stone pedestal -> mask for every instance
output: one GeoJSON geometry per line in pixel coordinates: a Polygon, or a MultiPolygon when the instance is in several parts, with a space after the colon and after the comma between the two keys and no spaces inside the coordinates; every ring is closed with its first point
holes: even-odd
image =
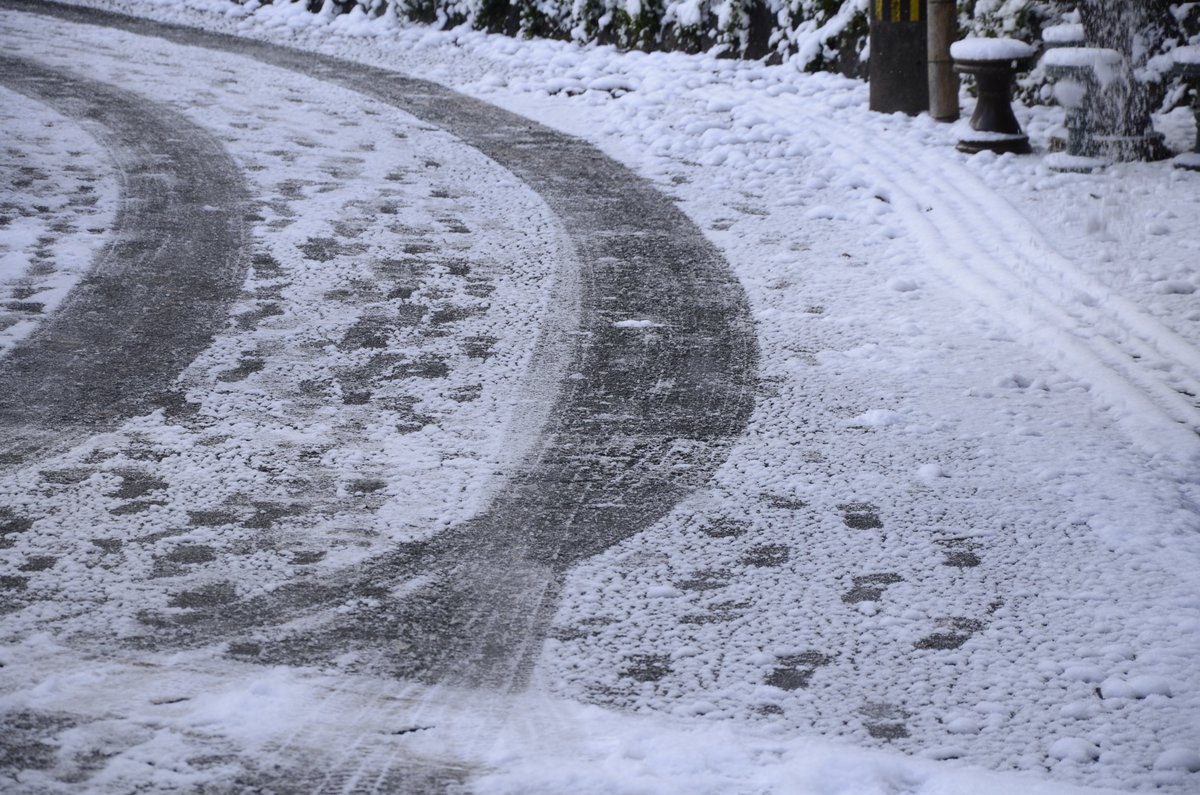
{"type": "Polygon", "coordinates": [[[1058,171],[1091,171],[1106,165],[1106,161],[1096,157],[1101,147],[1093,137],[1091,110],[1093,106],[1093,94],[1108,82],[1117,78],[1123,65],[1123,58],[1117,51],[1103,48],[1073,47],[1061,47],[1048,50],[1042,58],[1042,64],[1048,77],[1055,81],[1054,96],[1066,113],[1065,125],[1068,133],[1065,156],[1057,158],[1049,164],[1058,171]]]}
{"type": "Polygon", "coordinates": [[[1031,151],[1028,137],[1021,128],[1012,110],[1012,89],[1016,74],[1032,67],[1035,50],[1030,45],[1012,39],[969,39],[955,43],[951,48],[955,72],[975,77],[977,88],[977,103],[969,124],[970,132],[961,136],[957,147],[960,151],[975,153],[983,151],[1024,154],[1031,151]]]}
{"type": "Polygon", "coordinates": [[[1174,62],[1173,73],[1181,77],[1189,85],[1192,95],[1192,105],[1196,126],[1196,140],[1192,151],[1177,156],[1174,161],[1175,167],[1200,172],[1200,46],[1178,48],[1173,54],[1174,62]]]}

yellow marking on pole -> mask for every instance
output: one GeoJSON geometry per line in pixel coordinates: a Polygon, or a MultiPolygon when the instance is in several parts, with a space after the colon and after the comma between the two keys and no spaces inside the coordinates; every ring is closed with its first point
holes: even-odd
{"type": "Polygon", "coordinates": [[[884,0],[876,0],[875,5],[875,18],[880,21],[884,20],[884,0]]]}
{"type": "Polygon", "coordinates": [[[910,22],[920,22],[920,0],[910,0],[910,22]]]}
{"type": "Polygon", "coordinates": [[[901,22],[901,0],[891,0],[891,22],[901,22]]]}

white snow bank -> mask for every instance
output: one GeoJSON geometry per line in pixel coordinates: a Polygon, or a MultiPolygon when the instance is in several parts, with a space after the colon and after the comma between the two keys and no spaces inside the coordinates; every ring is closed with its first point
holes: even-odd
{"type": "MultiPolygon", "coordinates": [[[[1108,790],[1079,788],[1019,774],[991,772],[973,766],[814,740],[730,724],[630,714],[532,693],[507,697],[342,674],[333,676],[286,668],[227,664],[219,670],[194,655],[147,659],[140,667],[75,664],[59,669],[48,658],[62,648],[43,636],[9,648],[9,660],[19,664],[3,681],[8,686],[20,678],[24,690],[0,697],[0,708],[15,710],[69,710],[87,716],[55,739],[64,751],[78,750],[103,735],[111,762],[96,781],[114,791],[148,785],[162,790],[198,786],[214,774],[231,775],[232,770],[202,770],[195,762],[205,750],[231,745],[258,756],[264,764],[301,762],[306,767],[335,771],[350,748],[359,756],[395,756],[442,767],[481,771],[467,786],[475,795],[636,795],[717,795],[766,792],[793,795],[1105,795],[1108,790]]],[[[1189,769],[1196,757],[1180,747],[1159,756],[1162,769],[1189,769]]],[[[1065,737],[1054,746],[1066,759],[1086,753],[1085,741],[1065,737]]],[[[46,783],[38,771],[26,783],[46,783]]]]}
{"type": "MultiPolygon", "coordinates": [[[[472,791],[478,795],[545,795],[570,792],[576,795],[717,795],[767,792],[794,795],[962,795],[1069,795],[1086,792],[1101,795],[1103,790],[1084,790],[1023,776],[986,772],[966,766],[790,737],[736,730],[728,724],[682,724],[655,718],[625,715],[592,707],[555,704],[558,720],[589,728],[586,739],[552,740],[537,750],[524,734],[502,734],[490,759],[496,768],[475,781],[472,791]]],[[[1064,745],[1064,754],[1074,754],[1078,749],[1064,745]]]]}

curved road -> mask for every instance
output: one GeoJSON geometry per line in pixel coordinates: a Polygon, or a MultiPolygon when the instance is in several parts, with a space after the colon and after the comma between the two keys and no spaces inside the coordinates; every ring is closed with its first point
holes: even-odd
{"type": "MultiPolygon", "coordinates": [[[[4,0],[0,6],[236,53],[333,82],[393,105],[464,140],[531,186],[562,221],[581,263],[578,331],[566,371],[584,376],[564,382],[536,445],[483,514],[422,544],[409,544],[362,567],[317,581],[295,582],[256,600],[193,602],[187,616],[145,616],[155,646],[204,645],[263,631],[363,594],[383,594],[417,573],[426,585],[362,619],[322,620],[302,631],[277,632],[258,658],[265,662],[319,663],[353,650],[376,659],[373,668],[408,678],[509,690],[523,687],[557,600],[561,575],[567,568],[648,526],[707,478],[747,423],[753,404],[758,351],[745,297],[721,257],[691,222],[651,185],[586,143],[436,85],[370,67],[266,44],[79,8],[4,0]],[[628,330],[617,323],[633,316],[656,323],[656,343],[631,345],[628,330]]],[[[164,135],[142,125],[152,139],[180,139],[181,148],[203,156],[220,175],[191,172],[178,207],[214,205],[220,212],[178,210],[194,220],[170,228],[158,250],[143,241],[163,223],[123,215],[123,228],[95,275],[70,298],[58,317],[14,356],[14,362],[54,361],[54,366],[6,365],[0,372],[0,392],[25,394],[2,415],[5,433],[28,437],[59,416],[95,431],[158,405],[173,379],[225,320],[231,290],[243,267],[240,182],[199,135],[164,135]],[[127,365],[119,370],[102,358],[80,354],[72,331],[100,317],[92,299],[144,278],[129,271],[107,287],[96,280],[148,248],[186,264],[172,271],[143,260],[156,274],[150,293],[166,299],[154,316],[175,312],[173,301],[187,297],[193,317],[156,326],[154,347],[122,308],[146,305],[149,299],[131,294],[102,314],[105,327],[131,329],[112,349],[127,365]],[[96,384],[78,396],[68,390],[58,405],[39,396],[57,391],[59,384],[96,384]],[[191,198],[206,185],[218,195],[191,198]],[[211,281],[194,281],[194,272],[211,272],[211,281]]],[[[116,119],[129,103],[121,93],[56,80],[112,109],[102,120],[124,149],[140,145],[139,121],[122,127],[116,119]]],[[[21,88],[37,70],[10,62],[4,82],[21,88]]],[[[164,159],[183,163],[185,154],[167,153],[164,159]]],[[[65,101],[60,110],[90,113],[65,101]]],[[[140,115],[156,115],[145,102],[140,115]]]]}
{"type": "MultiPolygon", "coordinates": [[[[55,128],[107,140],[131,200],[96,272],[2,372],[0,395],[24,389],[0,420],[0,440],[22,439],[0,476],[0,786],[15,791],[437,792],[474,781],[674,774],[682,748],[706,783],[736,791],[748,769],[790,783],[814,735],[853,744],[827,762],[885,784],[955,785],[890,752],[863,768],[861,746],[1070,782],[1187,789],[1197,774],[1159,769],[1164,752],[1196,740],[1195,639],[1175,630],[1196,616],[1186,577],[1189,488],[1115,438],[1078,383],[1003,335],[961,338],[959,305],[936,286],[895,294],[893,264],[933,277],[914,257],[984,210],[1011,220],[998,245],[1021,260],[1031,226],[969,168],[841,105],[856,92],[746,87],[737,79],[678,93],[664,123],[729,122],[728,97],[779,135],[797,136],[797,199],[875,202],[851,184],[882,184],[901,198],[923,182],[894,163],[917,162],[958,174],[945,191],[910,204],[921,217],[879,261],[881,238],[855,240],[849,219],[796,227],[794,206],[750,190],[762,178],[722,166],[682,191],[753,280],[755,307],[785,310],[784,321],[752,325],[742,293],[720,256],[662,194],[586,144],[427,82],[274,46],[51,4],[0,0],[1,40],[10,77],[76,119],[31,102],[0,157],[11,173],[67,174],[49,158],[78,144],[43,145],[55,128]],[[185,247],[194,234],[135,222],[161,185],[175,188],[181,208],[210,178],[153,149],[140,201],[135,151],[193,133],[205,130],[216,168],[249,193],[194,202],[249,231],[218,256],[185,247]],[[136,329],[137,308],[204,292],[192,318],[155,325],[163,352],[187,351],[163,366],[133,334],[114,334],[136,383],[79,355],[66,328],[136,329]],[[191,261],[140,266],[167,286],[124,301],[120,245],[132,263],[161,244],[191,261]],[[185,289],[182,274],[245,267],[248,275],[185,289]],[[129,399],[53,403],[56,384],[129,399]],[[862,323],[862,294],[897,313],[887,324],[862,323]],[[110,107],[160,121],[162,133],[109,118],[110,107]],[[1106,697],[1104,682],[1131,689],[1136,676],[1148,698],[1106,697]],[[1011,374],[1040,374],[1053,389],[1024,388],[1011,374]],[[1065,738],[1091,760],[1057,759],[1065,738]],[[105,272],[119,301],[98,306],[105,272]],[[768,352],[756,386],[756,331],[768,352]],[[851,180],[826,180],[829,157],[851,180]],[[938,350],[966,369],[938,368],[938,350]]],[[[24,245],[42,264],[88,223],[37,210],[56,243],[24,245]]],[[[774,142],[747,140],[730,151],[768,158],[774,142]]],[[[438,48],[433,56],[474,69],[481,63],[438,48]]],[[[91,189],[112,206],[107,167],[91,189]]],[[[699,173],[667,157],[663,174],[699,173]]],[[[878,216],[890,238],[897,215],[878,216]]]]}
{"type": "Polygon", "coordinates": [[[121,171],[124,194],[111,241],[56,315],[0,362],[0,464],[21,464],[52,447],[164,404],[174,377],[208,345],[239,292],[248,270],[246,204],[250,194],[237,167],[211,134],[177,114],[120,89],[39,66],[32,61],[0,56],[0,83],[54,107],[68,117],[87,118],[121,171]]]}

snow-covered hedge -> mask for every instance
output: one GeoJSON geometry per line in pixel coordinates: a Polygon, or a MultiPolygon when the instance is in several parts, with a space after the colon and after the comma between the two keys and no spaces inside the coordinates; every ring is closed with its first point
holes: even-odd
{"type": "MultiPolygon", "coordinates": [[[[335,14],[353,11],[357,5],[370,18],[385,16],[447,28],[465,24],[476,28],[515,36],[542,37],[615,45],[624,49],[702,51],[717,49],[736,57],[796,60],[807,70],[838,70],[849,74],[859,72],[868,37],[867,9],[871,0],[302,0],[313,13],[335,14]]],[[[272,0],[242,0],[257,5],[272,0]]]]}
{"type": "MultiPolygon", "coordinates": [[[[868,51],[868,11],[873,0],[301,0],[315,13],[346,13],[358,7],[369,17],[390,16],[403,20],[446,27],[463,25],[516,36],[555,38],[615,45],[627,49],[703,51],[717,48],[733,56],[791,61],[806,70],[862,74],[868,51]]],[[[1038,45],[1045,27],[1079,20],[1078,5],[1102,3],[1119,4],[1116,0],[958,0],[961,36],[1011,37],[1038,45]]],[[[1146,38],[1145,67],[1153,71],[1156,57],[1185,44],[1200,44],[1200,2],[1170,2],[1166,0],[1128,0],[1150,10],[1157,22],[1146,38]]],[[[272,0],[247,0],[255,4],[272,0]]]]}

